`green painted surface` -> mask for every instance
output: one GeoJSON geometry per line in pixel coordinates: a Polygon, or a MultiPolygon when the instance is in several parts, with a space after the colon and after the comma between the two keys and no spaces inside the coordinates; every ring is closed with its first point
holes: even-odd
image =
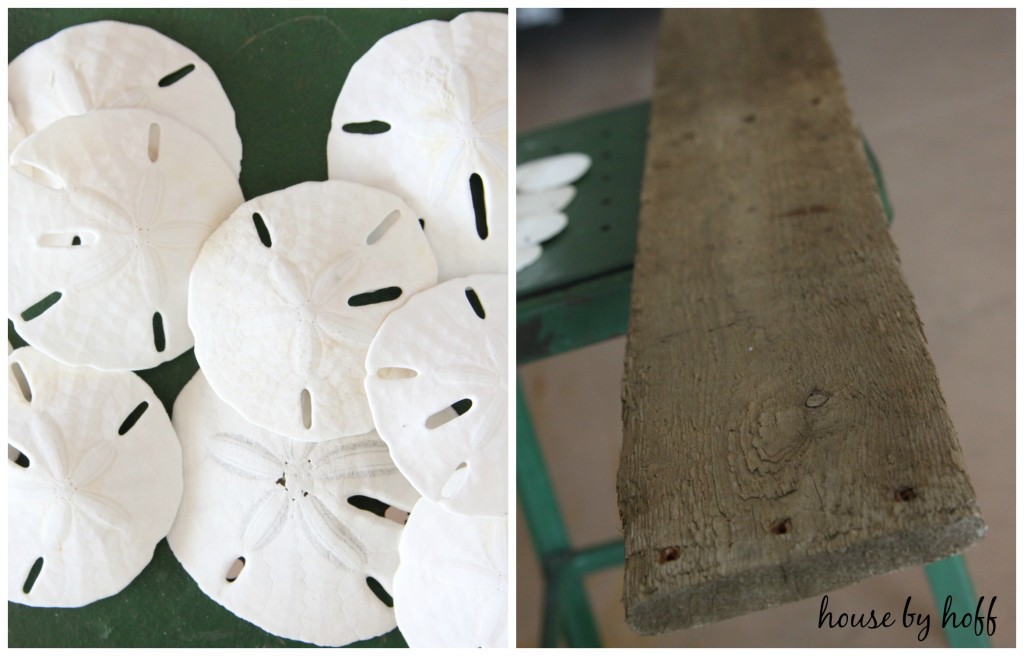
{"type": "Polygon", "coordinates": [[[519,300],[517,304],[517,363],[522,364],[548,357],[625,334],[628,326],[632,269],[626,269],[571,286],[519,300]]]}
{"type": "Polygon", "coordinates": [[[517,498],[526,518],[528,530],[541,563],[545,581],[545,598],[543,611],[542,646],[555,648],[561,635],[571,647],[600,647],[600,639],[580,575],[572,569],[572,554],[568,535],[555,496],[553,487],[536,437],[523,390],[517,380],[517,433],[516,438],[517,460],[517,498]]]}
{"type": "MultiPolygon", "coordinates": [[[[355,10],[299,9],[256,10],[8,9],[8,61],[28,47],[71,25],[99,20],[117,20],[150,26],[194,51],[214,69],[232,103],[243,144],[241,187],[247,199],[309,180],[323,180],[327,178],[326,145],[333,107],[349,69],[379,38],[398,29],[428,19],[450,20],[464,11],[459,9],[355,10]]],[[[79,609],[39,609],[8,603],[8,647],[132,646],[249,647],[300,646],[304,643],[279,639],[238,618],[205,596],[175,560],[164,540],[158,545],[153,561],[124,592],[79,609]]],[[[175,360],[139,374],[155,391],[169,411],[180,389],[198,368],[191,350],[175,360]]],[[[398,630],[355,646],[393,647],[406,646],[398,630]]],[[[9,323],[9,338],[14,346],[25,345],[9,323]]]]}
{"type": "Polygon", "coordinates": [[[568,227],[559,235],[543,244],[544,252],[540,260],[517,274],[517,297],[522,298],[571,285],[622,269],[631,269],[633,263],[650,104],[641,103],[521,135],[516,143],[519,164],[562,152],[583,152],[592,158],[592,167],[576,184],[577,196],[565,210],[569,220],[568,227]]]}

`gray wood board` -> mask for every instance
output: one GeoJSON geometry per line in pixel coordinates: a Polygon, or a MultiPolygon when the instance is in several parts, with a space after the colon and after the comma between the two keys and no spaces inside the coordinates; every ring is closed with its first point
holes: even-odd
{"type": "Polygon", "coordinates": [[[623,388],[624,441],[618,478],[619,502],[626,544],[625,599],[627,622],[640,633],[654,633],[703,624],[830,591],[866,577],[952,555],[981,539],[985,530],[912,297],[899,269],[899,260],[821,20],[814,10],[665,10],[663,17],[640,215],[623,388]]]}

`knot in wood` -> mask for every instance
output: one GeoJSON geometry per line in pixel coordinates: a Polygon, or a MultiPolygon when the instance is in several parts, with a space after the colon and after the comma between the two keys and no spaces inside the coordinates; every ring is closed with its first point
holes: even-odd
{"type": "Polygon", "coordinates": [[[805,402],[806,407],[811,408],[817,408],[822,406],[829,400],[830,396],[826,392],[819,390],[814,390],[809,396],[805,402]]]}

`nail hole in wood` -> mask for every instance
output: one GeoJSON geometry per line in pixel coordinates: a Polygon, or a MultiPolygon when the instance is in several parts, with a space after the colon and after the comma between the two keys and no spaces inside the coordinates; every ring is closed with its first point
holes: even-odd
{"type": "Polygon", "coordinates": [[[917,495],[913,487],[906,486],[899,488],[896,492],[896,500],[902,502],[907,502],[915,499],[917,495]]]}
{"type": "Polygon", "coordinates": [[[658,563],[663,564],[674,561],[679,559],[681,555],[681,550],[679,546],[670,546],[661,549],[658,553],[658,563]]]}
{"type": "Polygon", "coordinates": [[[786,519],[779,520],[773,523],[770,528],[770,533],[777,535],[784,535],[790,532],[792,528],[792,522],[790,518],[784,518],[786,519]]]}

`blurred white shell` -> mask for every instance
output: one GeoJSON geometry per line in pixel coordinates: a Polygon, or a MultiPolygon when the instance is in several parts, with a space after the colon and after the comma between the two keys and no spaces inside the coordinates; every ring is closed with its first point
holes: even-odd
{"type": "Polygon", "coordinates": [[[528,162],[517,166],[516,175],[516,186],[519,191],[530,193],[547,191],[572,184],[583,176],[589,169],[591,165],[591,157],[581,153],[565,153],[528,162]]]}
{"type": "Polygon", "coordinates": [[[516,237],[517,243],[517,248],[522,248],[549,240],[563,231],[568,223],[567,215],[560,213],[549,213],[528,216],[517,219],[516,237]]]}
{"type": "Polygon", "coordinates": [[[539,244],[525,246],[517,249],[517,272],[522,270],[539,260],[544,248],[539,244]]]}
{"type": "Polygon", "coordinates": [[[516,197],[517,207],[517,218],[538,214],[545,214],[553,212],[562,212],[576,196],[576,188],[572,186],[565,186],[545,191],[530,193],[518,193],[516,197]]]}

